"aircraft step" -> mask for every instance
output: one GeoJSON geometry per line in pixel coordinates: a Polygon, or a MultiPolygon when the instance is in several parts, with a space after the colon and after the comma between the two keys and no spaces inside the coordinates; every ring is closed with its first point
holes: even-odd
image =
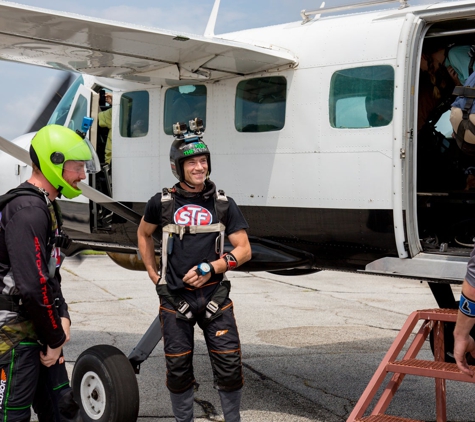
{"type": "Polygon", "coordinates": [[[434,378],[436,393],[436,409],[437,421],[442,422],[447,421],[446,390],[446,380],[459,381],[475,383],[475,380],[461,372],[454,363],[444,363],[444,324],[456,322],[457,315],[457,309],[430,309],[416,311],[411,314],[398,334],[348,418],[346,422],[418,422],[414,419],[410,419],[384,414],[404,379],[405,375],[411,375],[434,378]],[[433,333],[434,347],[434,361],[417,359],[417,355],[426,342],[426,340],[431,332],[433,333]],[[386,380],[386,385],[377,399],[375,399],[382,386],[386,380]],[[370,415],[364,415],[375,401],[370,415]],[[392,373],[388,383],[386,376],[392,373]],[[412,334],[418,325],[418,332],[412,334]]]}
{"type": "Polygon", "coordinates": [[[435,378],[464,382],[475,383],[475,379],[461,372],[455,363],[451,363],[413,359],[408,359],[399,361],[389,362],[387,366],[387,371],[389,372],[435,378]]]}
{"type": "Polygon", "coordinates": [[[424,421],[393,416],[381,414],[377,414],[379,415],[371,415],[367,417],[365,417],[361,419],[358,419],[354,422],[422,422],[424,421]]]}

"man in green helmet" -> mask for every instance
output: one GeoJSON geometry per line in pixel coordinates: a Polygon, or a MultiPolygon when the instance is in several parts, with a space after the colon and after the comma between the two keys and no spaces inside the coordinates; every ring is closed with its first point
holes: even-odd
{"type": "Polygon", "coordinates": [[[99,161],[88,140],[69,129],[59,125],[50,125],[41,129],[32,140],[30,150],[33,170],[30,179],[0,198],[0,420],[7,422],[22,422],[30,420],[32,406],[37,413],[40,421],[57,422],[82,421],[77,404],[72,400],[72,393],[62,354],[62,347],[69,339],[70,322],[67,305],[62,295],[60,281],[61,247],[67,246],[68,240],[61,229],[61,216],[56,199],[62,195],[71,199],[82,193],[77,184],[86,177],[86,172],[98,172],[99,161]]]}

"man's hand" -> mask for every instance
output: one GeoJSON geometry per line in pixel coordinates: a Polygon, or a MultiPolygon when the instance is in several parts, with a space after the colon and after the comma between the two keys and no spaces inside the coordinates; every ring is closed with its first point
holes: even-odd
{"type": "Polygon", "coordinates": [[[188,271],[185,275],[183,279],[183,282],[191,286],[196,288],[200,287],[206,283],[210,278],[211,277],[211,273],[209,273],[203,276],[197,274],[196,269],[197,271],[197,266],[194,266],[193,268],[188,271]]]}
{"type": "Polygon", "coordinates": [[[60,347],[53,349],[48,346],[47,347],[46,355],[43,351],[40,351],[40,360],[41,362],[44,366],[49,367],[53,365],[57,362],[60,357],[62,349],[62,347],[60,347]]]}
{"type": "Polygon", "coordinates": [[[461,86],[462,84],[459,79],[457,72],[453,68],[452,66],[448,66],[447,69],[448,72],[450,76],[454,82],[456,86],[461,86]]]}
{"type": "Polygon", "coordinates": [[[464,336],[458,336],[454,334],[454,338],[455,342],[454,347],[454,357],[456,361],[458,368],[464,373],[472,377],[474,376],[474,372],[470,368],[467,362],[466,355],[467,353],[471,353],[475,358],[475,341],[470,335],[464,336]]]}
{"type": "Polygon", "coordinates": [[[67,343],[69,340],[70,342],[70,327],[71,323],[69,319],[64,317],[61,317],[61,321],[62,327],[65,333],[66,337],[65,343],[67,343]]]}

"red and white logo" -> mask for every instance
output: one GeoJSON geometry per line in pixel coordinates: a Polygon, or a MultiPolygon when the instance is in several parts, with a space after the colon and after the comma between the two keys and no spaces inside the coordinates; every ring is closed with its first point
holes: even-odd
{"type": "Polygon", "coordinates": [[[207,209],[197,205],[186,205],[176,210],[174,217],[175,224],[187,226],[194,225],[210,225],[212,222],[212,215],[207,209]]]}

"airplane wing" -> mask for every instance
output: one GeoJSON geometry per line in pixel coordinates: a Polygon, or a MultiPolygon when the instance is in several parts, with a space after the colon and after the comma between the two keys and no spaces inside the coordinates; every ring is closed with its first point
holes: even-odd
{"type": "Polygon", "coordinates": [[[117,78],[150,84],[168,85],[178,80],[191,81],[201,80],[206,81],[217,80],[238,75],[248,75],[269,70],[296,67],[297,59],[288,51],[280,50],[273,46],[267,48],[214,37],[210,38],[166,30],[149,28],[27,6],[0,1],[0,59],[90,74],[98,76],[117,78]]]}

